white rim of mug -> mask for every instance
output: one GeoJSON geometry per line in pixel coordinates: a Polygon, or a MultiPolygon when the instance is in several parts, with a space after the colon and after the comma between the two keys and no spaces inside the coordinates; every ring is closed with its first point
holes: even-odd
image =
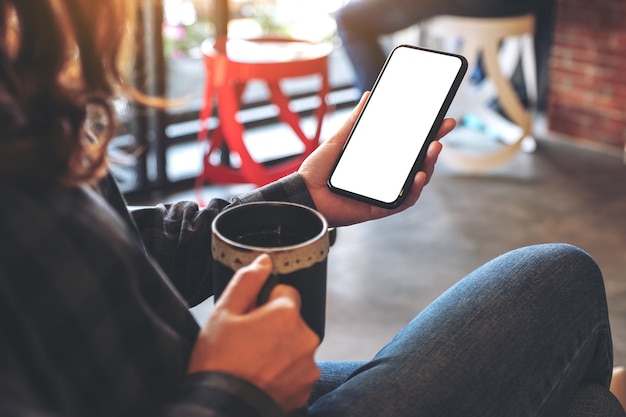
{"type": "Polygon", "coordinates": [[[251,202],[235,206],[223,211],[213,220],[212,227],[213,236],[218,236],[221,242],[214,238],[212,240],[212,249],[213,259],[235,270],[251,263],[262,253],[268,253],[273,261],[274,273],[285,274],[300,269],[309,267],[326,259],[329,249],[328,224],[323,215],[316,210],[301,204],[285,202],[251,202]],[[234,210],[255,205],[260,206],[289,206],[301,209],[314,215],[320,220],[322,226],[319,233],[303,242],[297,244],[272,248],[242,244],[227,237],[217,230],[217,224],[220,218],[234,210]],[[292,251],[309,246],[308,251],[303,257],[294,258],[292,251]],[[227,256],[228,252],[232,252],[232,256],[227,256]]]}

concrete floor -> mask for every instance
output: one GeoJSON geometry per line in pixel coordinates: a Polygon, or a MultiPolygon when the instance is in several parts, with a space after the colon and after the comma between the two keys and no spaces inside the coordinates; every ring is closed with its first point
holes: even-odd
{"type": "MultiPolygon", "coordinates": [[[[317,357],[324,360],[367,360],[416,314],[443,291],[477,266],[506,251],[525,245],[547,242],[567,242],[583,248],[597,260],[605,275],[614,340],[616,364],[626,365],[626,167],[619,152],[606,153],[552,140],[539,139],[537,150],[532,153],[523,153],[502,167],[479,175],[468,175],[440,162],[435,175],[416,206],[404,213],[385,219],[340,229],[337,242],[330,252],[328,278],[328,310],[326,336],[317,357]]],[[[223,197],[246,190],[249,186],[241,185],[232,187],[207,187],[207,196],[223,197]]],[[[209,301],[193,310],[199,320],[210,311],[213,302],[209,301]]],[[[165,201],[193,197],[193,192],[169,196],[165,201]]]]}
{"type": "Polygon", "coordinates": [[[619,157],[600,154],[558,143],[541,141],[535,153],[520,155],[512,162],[495,171],[478,176],[463,175],[440,163],[433,179],[415,207],[404,213],[385,219],[340,230],[329,260],[329,312],[327,336],[320,350],[319,357],[334,359],[367,359],[410,319],[443,291],[476,267],[502,253],[520,246],[546,242],[568,242],[583,248],[597,260],[605,276],[614,341],[616,363],[626,364],[626,167],[619,157]]]}

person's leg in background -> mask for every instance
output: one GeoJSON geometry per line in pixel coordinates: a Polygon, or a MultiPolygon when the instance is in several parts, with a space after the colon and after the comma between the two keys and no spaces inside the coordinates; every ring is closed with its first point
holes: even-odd
{"type": "MultiPolygon", "coordinates": [[[[339,380],[349,378],[335,389],[312,401],[310,416],[371,416],[392,415],[396,417],[420,415],[479,416],[622,417],[626,415],[616,399],[608,390],[612,368],[612,349],[605,292],[601,274],[595,262],[581,250],[568,245],[553,244],[523,248],[504,255],[478,269],[447,291],[417,317],[368,363],[356,370],[348,364],[339,380]]],[[[325,392],[333,389],[328,381],[325,392]]]]}
{"type": "Polygon", "coordinates": [[[386,59],[386,54],[379,42],[380,36],[393,33],[409,27],[424,19],[438,15],[449,14],[464,16],[489,17],[509,16],[532,12],[536,9],[534,5],[536,0],[517,1],[513,2],[509,0],[361,0],[350,2],[337,12],[336,19],[338,34],[355,71],[355,85],[362,92],[371,89],[386,59]]]}
{"type": "Polygon", "coordinates": [[[421,1],[409,0],[362,0],[351,2],[338,11],[336,18],[338,34],[355,71],[355,85],[362,92],[371,89],[383,65],[387,55],[379,42],[379,36],[393,33],[409,27],[426,17],[444,12],[449,1],[443,0],[425,0],[421,1]]]}

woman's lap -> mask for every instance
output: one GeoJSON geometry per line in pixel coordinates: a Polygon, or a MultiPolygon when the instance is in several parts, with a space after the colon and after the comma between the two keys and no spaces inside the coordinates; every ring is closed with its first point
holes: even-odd
{"type": "Polygon", "coordinates": [[[580,386],[591,384],[607,390],[612,366],[612,350],[602,278],[597,266],[584,252],[567,245],[543,245],[520,249],[504,255],[476,270],[447,291],[419,315],[368,363],[321,363],[323,378],[313,395],[310,413],[314,416],[414,416],[417,410],[425,415],[464,416],[557,416],[570,404],[580,386]]]}

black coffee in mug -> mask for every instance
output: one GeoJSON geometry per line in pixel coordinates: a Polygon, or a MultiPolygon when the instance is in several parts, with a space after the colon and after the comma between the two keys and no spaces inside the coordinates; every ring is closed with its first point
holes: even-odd
{"type": "Polygon", "coordinates": [[[274,281],[292,286],[299,292],[301,299],[301,314],[305,322],[322,340],[325,326],[327,257],[329,248],[328,227],[326,220],[319,212],[302,205],[280,202],[256,202],[235,206],[222,212],[214,219],[212,227],[212,246],[215,301],[220,296],[236,270],[250,263],[261,254],[267,253],[272,259],[274,269],[269,281],[274,281]]]}

